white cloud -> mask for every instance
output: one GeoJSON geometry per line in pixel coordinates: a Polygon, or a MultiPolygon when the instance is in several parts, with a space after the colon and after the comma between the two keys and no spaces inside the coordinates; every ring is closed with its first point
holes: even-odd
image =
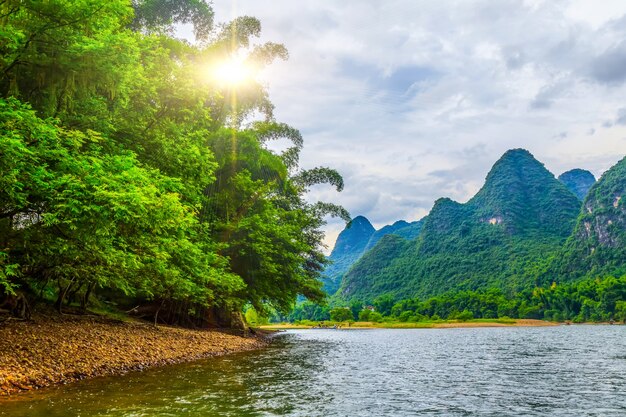
{"type": "MultiPolygon", "coordinates": [[[[507,148],[526,147],[555,174],[576,167],[589,169],[598,176],[626,153],[626,126],[621,122],[626,94],[625,1],[555,1],[551,0],[451,1],[434,2],[355,0],[239,0],[214,4],[218,21],[245,14],[260,18],[263,28],[262,39],[285,43],[290,52],[290,60],[273,64],[265,74],[278,119],[301,129],[306,141],[301,160],[305,167],[324,165],[335,167],[345,175],[346,187],[342,193],[316,187],[310,196],[342,203],[354,215],[366,215],[378,228],[399,219],[414,220],[427,213],[436,198],[446,196],[465,202],[479,188],[490,167],[507,148]]],[[[331,221],[327,240],[331,245],[342,225],[331,221]]]]}

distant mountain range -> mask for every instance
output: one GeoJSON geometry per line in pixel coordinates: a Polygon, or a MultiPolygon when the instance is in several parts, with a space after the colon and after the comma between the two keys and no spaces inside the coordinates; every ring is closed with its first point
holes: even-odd
{"type": "Polygon", "coordinates": [[[400,221],[376,231],[369,221],[361,216],[354,219],[339,236],[330,258],[334,262],[325,271],[324,281],[327,292],[340,298],[370,301],[381,294],[390,294],[397,298],[426,297],[452,290],[471,290],[494,287],[513,292],[554,281],[578,279],[596,273],[608,274],[626,272],[626,220],[625,203],[621,198],[626,192],[626,163],[623,159],[597,182],[590,172],[578,169],[566,172],[557,179],[525,149],[515,149],[506,152],[491,169],[482,188],[471,200],[464,204],[445,198],[437,200],[428,216],[417,222],[400,221]]]}

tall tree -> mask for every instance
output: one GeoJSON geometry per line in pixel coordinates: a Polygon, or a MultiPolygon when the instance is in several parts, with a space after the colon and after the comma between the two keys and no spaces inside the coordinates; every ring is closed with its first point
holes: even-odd
{"type": "Polygon", "coordinates": [[[79,295],[84,305],[93,294],[116,299],[154,300],[240,311],[245,303],[251,303],[261,312],[267,304],[285,311],[300,294],[316,299],[322,298],[317,277],[324,262],[321,227],[327,214],[348,217],[342,208],[328,203],[308,204],[304,197],[310,184],[326,182],[342,189],[341,176],[329,168],[298,170],[298,155],[303,143],[299,131],[275,121],[266,89],[254,76],[237,86],[223,85],[207,75],[217,63],[239,57],[245,65],[258,69],[288,55],[285,47],[276,43],[254,44],[262,29],[257,19],[244,16],[222,25],[213,25],[213,9],[203,0],[121,0],[37,1],[5,0],[0,7],[0,292],[9,293],[18,289],[54,296],[58,307],[79,295]],[[173,38],[176,23],[192,23],[199,44],[173,38]],[[291,139],[293,146],[281,154],[272,153],[264,144],[276,138],[291,139]],[[244,126],[257,115],[262,119],[244,126]]]}

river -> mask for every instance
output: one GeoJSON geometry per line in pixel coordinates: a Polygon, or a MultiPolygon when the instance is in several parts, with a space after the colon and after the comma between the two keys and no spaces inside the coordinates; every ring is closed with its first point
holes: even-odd
{"type": "Polygon", "coordinates": [[[558,327],[377,330],[295,330],[279,335],[270,347],[262,350],[150,370],[118,377],[106,377],[20,395],[0,401],[0,415],[13,417],[124,416],[359,416],[626,416],[626,326],[562,326],[558,327]]]}

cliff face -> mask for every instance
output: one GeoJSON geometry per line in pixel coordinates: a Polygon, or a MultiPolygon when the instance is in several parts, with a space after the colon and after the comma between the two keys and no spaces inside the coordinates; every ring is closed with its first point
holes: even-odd
{"type": "Polygon", "coordinates": [[[585,199],[590,189],[596,181],[594,176],[590,171],[579,169],[575,169],[562,173],[558,178],[564,185],[582,201],[585,199]]]}
{"type": "Polygon", "coordinates": [[[626,272],[626,157],[605,173],[591,188],[585,200],[573,234],[563,249],[562,259],[555,270],[555,274],[564,276],[565,279],[574,279],[586,275],[602,275],[609,274],[620,275],[626,272]]]}

